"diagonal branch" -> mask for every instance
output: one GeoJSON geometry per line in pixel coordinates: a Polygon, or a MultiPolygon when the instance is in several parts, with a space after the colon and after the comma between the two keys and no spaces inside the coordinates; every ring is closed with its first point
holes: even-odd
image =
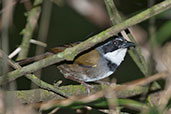
{"type": "MultiPolygon", "coordinates": [[[[33,74],[26,74],[26,78],[30,79],[32,82],[41,88],[49,91],[53,92],[61,97],[67,98],[65,97],[67,97],[67,93],[66,95],[58,86],[54,86],[50,84],[49,84],[46,82],[42,80],[41,80],[33,74]]],[[[9,59],[7,55],[1,50],[0,51],[0,57],[4,57],[7,58],[8,62],[9,65],[15,69],[22,68],[22,67],[13,61],[14,60],[9,59]]]]}
{"type": "MultiPolygon", "coordinates": [[[[48,66],[61,61],[66,60],[73,60],[75,56],[84,51],[97,44],[98,43],[103,41],[114,35],[123,30],[129,27],[139,23],[149,18],[167,10],[167,9],[171,8],[171,0],[166,0],[140,13],[125,21],[124,22],[111,27],[104,31],[96,35],[81,43],[71,48],[67,48],[66,50],[62,52],[44,59],[34,63],[18,69],[14,71],[8,73],[7,76],[8,81],[10,81],[14,80],[19,77],[20,77],[25,74],[33,72],[37,70],[48,66]],[[152,12],[154,13],[151,13],[152,12]]],[[[2,83],[2,78],[0,78],[0,86],[2,83]]]]}
{"type": "MultiPolygon", "coordinates": [[[[142,54],[141,55],[141,50],[139,46],[135,46],[137,47],[133,50],[129,50],[129,53],[132,58],[142,72],[146,77],[148,74],[148,65],[147,65],[145,60],[142,54]],[[137,56],[138,54],[138,58],[137,56]]],[[[113,26],[116,22],[116,24],[122,23],[123,21],[122,17],[120,16],[119,12],[116,7],[116,5],[115,5],[113,0],[105,0],[106,7],[108,11],[108,13],[112,22],[113,26]]],[[[131,41],[135,42],[135,39],[131,33],[128,34],[124,31],[121,32],[121,34],[127,39],[128,37],[131,41]]]]}

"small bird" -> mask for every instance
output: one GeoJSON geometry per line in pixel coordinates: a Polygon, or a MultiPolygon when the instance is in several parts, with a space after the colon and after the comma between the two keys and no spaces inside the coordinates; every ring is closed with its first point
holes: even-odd
{"type": "MultiPolygon", "coordinates": [[[[79,55],[71,62],[65,61],[58,65],[58,68],[60,71],[64,76],[64,77],[75,81],[85,85],[87,86],[89,85],[85,83],[88,82],[92,82],[100,80],[109,76],[114,73],[117,68],[121,63],[123,61],[127,51],[129,47],[135,47],[135,43],[127,41],[127,40],[120,36],[112,36],[114,37],[110,37],[107,41],[103,42],[100,44],[95,46],[94,48],[84,52],[79,55]]],[[[70,45],[59,46],[55,48],[52,48],[50,52],[46,52],[45,54],[25,59],[18,62],[21,65],[27,64],[47,57],[60,52],[64,51],[66,48],[71,47],[79,43],[74,43],[70,45]]]]}

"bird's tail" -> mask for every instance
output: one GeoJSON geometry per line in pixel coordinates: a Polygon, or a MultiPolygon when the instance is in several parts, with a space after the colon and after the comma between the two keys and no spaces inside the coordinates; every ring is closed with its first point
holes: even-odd
{"type": "Polygon", "coordinates": [[[17,61],[18,64],[22,66],[35,62],[43,59],[49,56],[53,55],[53,53],[49,52],[47,52],[41,55],[36,55],[38,56],[31,57],[17,61]]]}

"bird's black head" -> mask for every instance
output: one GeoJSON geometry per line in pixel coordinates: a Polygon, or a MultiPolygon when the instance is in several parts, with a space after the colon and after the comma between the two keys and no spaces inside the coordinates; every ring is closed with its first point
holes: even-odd
{"type": "Polygon", "coordinates": [[[114,51],[118,49],[124,48],[135,47],[135,43],[128,41],[122,37],[118,36],[116,37],[112,37],[109,39],[110,40],[106,42],[106,43],[99,47],[100,48],[103,50],[103,53],[106,53],[114,51]]]}

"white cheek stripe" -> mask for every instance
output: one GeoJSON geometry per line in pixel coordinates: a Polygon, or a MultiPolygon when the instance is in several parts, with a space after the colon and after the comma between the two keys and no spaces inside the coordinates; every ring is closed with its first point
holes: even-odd
{"type": "Polygon", "coordinates": [[[105,57],[113,63],[117,64],[119,66],[124,59],[125,55],[126,55],[127,49],[126,48],[124,49],[119,49],[113,52],[109,52],[104,55],[104,57],[105,57]]]}

